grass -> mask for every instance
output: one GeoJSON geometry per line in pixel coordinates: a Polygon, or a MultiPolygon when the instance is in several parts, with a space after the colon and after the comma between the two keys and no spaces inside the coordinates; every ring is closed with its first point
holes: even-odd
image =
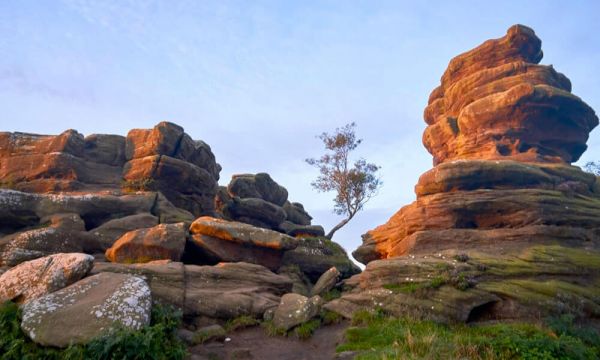
{"type": "Polygon", "coordinates": [[[341,291],[338,289],[334,288],[322,295],[322,299],[326,302],[328,302],[341,297],[341,291]]]}
{"type": "Polygon", "coordinates": [[[20,327],[21,313],[17,305],[10,301],[0,305],[0,352],[2,360],[40,359],[57,360],[61,359],[70,360],[96,359],[101,360],[120,359],[152,359],[156,360],[177,359],[184,359],[187,354],[185,345],[177,338],[175,333],[180,323],[181,314],[170,307],[155,305],[152,310],[152,320],[150,325],[138,331],[119,330],[98,338],[85,345],[74,345],[64,349],[48,348],[40,346],[30,340],[22,331],[20,327]]]}
{"type": "Polygon", "coordinates": [[[338,347],[336,351],[358,351],[357,359],[533,359],[598,359],[600,352],[600,339],[596,330],[573,325],[573,318],[564,318],[558,319],[546,326],[516,323],[502,323],[490,325],[468,326],[463,324],[445,325],[427,321],[420,321],[403,318],[390,318],[377,313],[363,312],[355,313],[352,323],[355,327],[348,328],[346,335],[346,342],[338,347]]]}
{"type": "Polygon", "coordinates": [[[224,327],[227,332],[229,332],[257,325],[261,322],[254,317],[246,315],[244,315],[227,321],[224,327]]]}
{"type": "Polygon", "coordinates": [[[301,340],[306,340],[310,338],[317,329],[321,327],[321,321],[319,318],[315,318],[296,327],[295,327],[293,331],[296,337],[301,340]]]}

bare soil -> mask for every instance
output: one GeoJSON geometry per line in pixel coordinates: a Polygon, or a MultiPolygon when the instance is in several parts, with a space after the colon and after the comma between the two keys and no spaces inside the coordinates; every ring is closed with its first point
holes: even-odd
{"type": "Polygon", "coordinates": [[[228,334],[229,341],[221,342],[212,342],[195,346],[189,349],[190,354],[190,360],[203,360],[207,359],[214,360],[246,359],[267,360],[273,359],[296,360],[330,360],[336,358],[335,349],[343,340],[345,330],[350,325],[347,321],[338,324],[320,327],[309,340],[299,340],[293,334],[287,337],[277,336],[271,337],[267,335],[264,329],[259,326],[244,329],[228,334]]]}

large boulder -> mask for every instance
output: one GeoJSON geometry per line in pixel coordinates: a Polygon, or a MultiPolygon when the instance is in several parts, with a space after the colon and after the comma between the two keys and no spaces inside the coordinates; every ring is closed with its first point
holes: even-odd
{"type": "Polygon", "coordinates": [[[190,227],[191,239],[186,252],[186,259],[191,262],[206,263],[216,263],[220,261],[233,262],[241,261],[260,264],[272,270],[279,268],[284,251],[296,248],[298,240],[278,232],[252,226],[247,224],[208,217],[202,217],[195,220],[190,227]]]}
{"type": "Polygon", "coordinates": [[[104,251],[109,248],[124,234],[131,231],[142,228],[149,228],[158,225],[159,221],[157,217],[149,213],[144,213],[140,214],[135,214],[116,219],[110,220],[95,228],[89,231],[98,238],[103,250],[104,251]]]}
{"type": "Polygon", "coordinates": [[[273,325],[277,328],[282,329],[286,331],[294,327],[310,320],[314,317],[319,314],[323,301],[319,296],[315,296],[308,298],[299,294],[291,293],[284,295],[274,313],[273,320],[273,325]]]}
{"type": "Polygon", "coordinates": [[[177,206],[186,209],[196,216],[214,214],[214,200],[221,167],[217,164],[209,146],[203,142],[195,142],[186,134],[180,126],[166,122],[161,122],[152,129],[134,129],[129,132],[126,143],[126,158],[128,162],[123,166],[124,189],[129,190],[157,190],[163,193],[167,199],[177,206]]]}
{"type": "Polygon", "coordinates": [[[230,218],[266,228],[277,228],[286,218],[285,211],[281,207],[260,198],[240,198],[234,197],[226,206],[224,211],[230,218]]]}
{"type": "Polygon", "coordinates": [[[452,59],[442,78],[441,85],[432,92],[425,113],[425,119],[428,125],[423,137],[425,146],[433,155],[435,164],[458,159],[509,159],[521,161],[560,162],[575,162],[585,150],[589,132],[598,124],[598,119],[593,110],[579,98],[570,93],[571,85],[569,80],[550,66],[536,65],[542,59],[541,42],[532,29],[518,24],[509,29],[504,37],[487,41],[478,47],[452,59]]]}
{"type": "Polygon", "coordinates": [[[117,161],[107,161],[96,156],[90,151],[90,157],[86,157],[86,144],[83,136],[74,130],[68,130],[57,136],[20,133],[0,133],[0,184],[4,187],[33,192],[62,191],[70,191],[96,187],[117,188],[120,181],[120,165],[117,161]]]}
{"type": "Polygon", "coordinates": [[[23,316],[21,326],[23,330],[33,341],[44,346],[66,347],[72,344],[79,344],[86,343],[113,330],[122,328],[134,330],[138,330],[149,324],[152,300],[150,290],[145,281],[138,277],[130,275],[110,273],[100,273],[77,282],[63,289],[31,301],[23,306],[23,316]]]}
{"type": "Polygon", "coordinates": [[[241,198],[259,198],[278,206],[282,206],[287,202],[288,193],[286,189],[278,184],[266,173],[259,173],[254,175],[250,174],[234,175],[228,186],[229,193],[233,196],[241,198]]]}
{"type": "Polygon", "coordinates": [[[82,253],[64,253],[60,254],[56,254],[22,263],[12,268],[0,275],[0,303],[10,300],[19,304],[22,304],[47,294],[61,289],[77,281],[86,276],[93,266],[93,257],[82,253]]]}
{"type": "Polygon", "coordinates": [[[334,266],[321,275],[321,276],[315,284],[312,290],[311,295],[318,295],[322,296],[334,288],[340,278],[341,274],[334,266]]]}
{"type": "Polygon", "coordinates": [[[140,229],[128,232],[118,239],[106,252],[106,258],[111,262],[134,263],[142,263],[155,260],[168,260],[179,261],[183,253],[186,241],[187,233],[187,227],[185,223],[179,223],[175,224],[163,224],[157,225],[151,228],[140,229]]]}
{"type": "Polygon", "coordinates": [[[159,303],[171,305],[180,309],[184,309],[185,303],[186,286],[185,273],[185,265],[180,262],[174,262],[166,260],[135,264],[127,264],[103,262],[96,261],[90,274],[94,275],[103,272],[135,275],[145,279],[150,287],[153,301],[159,303]]]}
{"type": "Polygon", "coordinates": [[[154,301],[170,304],[182,309],[186,318],[205,317],[216,319],[230,319],[244,315],[260,318],[266,309],[275,307],[279,302],[280,297],[292,289],[292,282],[288,277],[275,274],[263,266],[246,263],[223,263],[213,266],[184,265],[178,262],[156,261],[150,263],[140,264],[121,264],[96,262],[92,274],[107,272],[127,274],[134,274],[145,278],[150,286],[154,301]]]}

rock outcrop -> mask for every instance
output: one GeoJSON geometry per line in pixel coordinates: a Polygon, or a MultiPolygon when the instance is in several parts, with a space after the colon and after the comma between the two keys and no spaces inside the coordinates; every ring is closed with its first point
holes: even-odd
{"type": "Polygon", "coordinates": [[[434,158],[435,167],[421,176],[416,187],[417,201],[401,209],[386,223],[363,235],[363,244],[353,253],[355,258],[368,265],[365,272],[350,282],[356,290],[333,303],[340,309],[378,303],[396,314],[414,305],[434,317],[463,321],[484,315],[500,318],[513,316],[510,311],[535,317],[557,310],[561,297],[570,297],[562,304],[586,304],[579,312],[595,315],[600,299],[588,292],[591,288],[598,293],[598,276],[593,274],[600,263],[600,189],[597,177],[569,164],[585,150],[589,132],[599,123],[594,111],[579,98],[571,94],[569,80],[550,66],[536,65],[542,58],[541,42],[530,28],[518,25],[510,28],[503,38],[488,41],[476,48],[453,59],[442,77],[440,86],[432,92],[424,117],[428,125],[422,140],[434,158]],[[544,254],[562,252],[562,256],[549,257],[544,254]],[[421,301],[422,296],[440,300],[421,301]],[[580,271],[569,272],[575,265],[580,271]],[[419,296],[412,294],[417,288],[419,296]]]}

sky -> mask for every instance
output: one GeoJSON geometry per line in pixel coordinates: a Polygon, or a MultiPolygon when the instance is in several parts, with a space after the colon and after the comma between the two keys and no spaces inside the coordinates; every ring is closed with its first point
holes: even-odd
{"type": "MultiPolygon", "coordinates": [[[[266,172],[288,189],[290,200],[303,203],[315,222],[329,229],[342,219],[332,213],[334,193],[317,193],[309,186],[318,173],[303,160],[323,154],[323,148],[316,135],[356,121],[358,136],[364,140],[355,154],[381,166],[382,188],[357,217],[333,237],[351,253],[361,242],[361,234],[387,221],[399,208],[415,200],[414,187],[420,175],[432,166],[432,159],[420,142],[425,125],[422,116],[430,91],[435,88],[450,59],[490,38],[500,38],[512,24],[520,23],[532,27],[543,41],[544,64],[551,64],[571,79],[574,92],[596,110],[600,109],[600,1],[504,1],[491,4],[481,1],[315,1],[39,0],[0,0],[0,130],[55,134],[72,127],[85,135],[96,133],[126,134],[131,128],[150,128],[162,120],[181,124],[192,137],[209,143],[222,167],[220,185],[227,185],[232,174],[266,172]]],[[[600,159],[600,130],[594,130],[580,163],[600,159]]]]}

